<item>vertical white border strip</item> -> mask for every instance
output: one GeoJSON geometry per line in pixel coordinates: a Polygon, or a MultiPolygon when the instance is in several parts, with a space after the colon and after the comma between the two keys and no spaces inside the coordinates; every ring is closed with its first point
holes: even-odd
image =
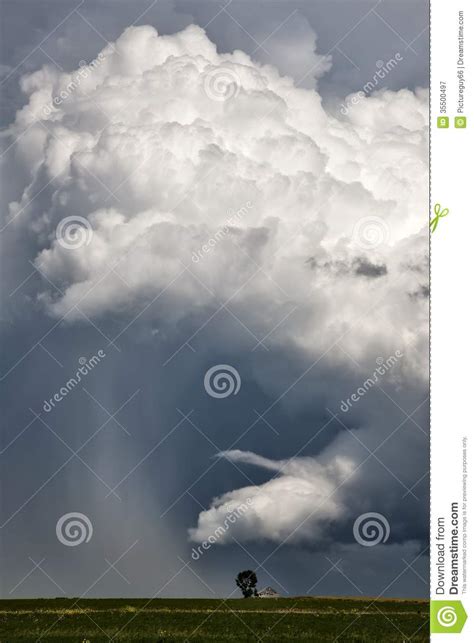
{"type": "MultiPolygon", "coordinates": [[[[471,277],[474,273],[474,211],[471,195],[474,183],[474,163],[468,153],[472,147],[474,120],[473,102],[474,60],[472,53],[474,33],[474,9],[472,1],[431,0],[431,77],[430,81],[431,129],[431,220],[436,207],[439,213],[448,208],[449,214],[439,219],[437,229],[431,233],[431,571],[432,631],[445,627],[443,633],[450,633],[462,641],[474,641],[474,594],[473,590],[474,528],[474,431],[470,403],[474,396],[474,380],[471,370],[474,360],[473,340],[474,326],[474,307],[471,277]],[[461,634],[453,634],[457,625],[449,625],[444,617],[463,620],[458,605],[449,606],[449,601],[462,601],[468,617],[461,634]],[[464,75],[464,105],[459,109],[459,72],[464,75]],[[463,471],[463,438],[467,438],[467,479],[463,471]],[[456,127],[456,118],[463,115],[467,118],[466,128],[456,127]],[[449,116],[449,127],[438,127],[439,116],[449,116]],[[458,531],[458,551],[449,551],[456,538],[456,527],[458,531]],[[463,42],[459,38],[460,12],[462,12],[463,42]],[[446,109],[443,113],[443,82],[445,86],[446,109]],[[459,568],[459,582],[453,575],[457,563],[459,568]],[[457,502],[458,526],[453,515],[457,502]],[[463,487],[467,482],[467,504],[463,487]],[[443,522],[443,539],[438,535],[443,522]],[[441,601],[447,603],[443,614],[441,601]],[[460,59],[460,44],[464,46],[460,59]]],[[[430,638],[440,640],[441,633],[433,633],[430,638]]]]}

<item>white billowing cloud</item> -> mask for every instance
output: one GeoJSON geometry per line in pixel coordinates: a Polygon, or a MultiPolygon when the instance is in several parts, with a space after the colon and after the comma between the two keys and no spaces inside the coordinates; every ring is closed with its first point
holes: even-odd
{"type": "MultiPolygon", "coordinates": [[[[239,319],[259,337],[269,336],[268,341],[300,349],[311,360],[319,357],[332,366],[348,365],[348,353],[365,376],[373,370],[377,356],[388,357],[398,349],[405,354],[399,369],[408,384],[426,380],[427,307],[425,302],[427,239],[427,90],[381,91],[362,99],[340,120],[325,112],[316,91],[296,88],[293,80],[270,65],[259,65],[241,51],[220,55],[201,28],[192,26],[173,36],[159,36],[153,27],[131,27],[103,51],[91,67],[67,75],[49,67],[24,77],[22,86],[29,99],[10,130],[16,141],[16,159],[30,180],[18,202],[10,204],[11,224],[25,229],[39,244],[35,261],[47,279],[39,298],[50,314],[69,322],[82,320],[81,310],[90,317],[154,315],[154,326],[172,324],[231,300],[239,319]],[[65,217],[75,217],[87,231],[85,243],[67,243],[55,233],[65,217]],[[145,308],[162,295],[170,305],[145,308]]],[[[336,457],[273,463],[255,456],[232,453],[227,456],[278,470],[278,476],[264,485],[265,496],[255,495],[255,506],[234,529],[241,529],[253,519],[252,532],[274,540],[285,537],[320,496],[331,492],[354,462],[336,457]]],[[[224,516],[224,496],[200,516],[193,538],[200,538],[224,516]]],[[[344,503],[336,492],[316,521],[309,521],[316,534],[327,520],[338,518],[344,503]]],[[[275,386],[270,374],[257,375],[264,390],[275,386]]],[[[229,498],[247,497],[249,489],[232,491],[229,498]]]]}
{"type": "MultiPolygon", "coordinates": [[[[256,270],[246,252],[292,297],[306,322],[304,328],[287,326],[289,336],[306,348],[325,349],[354,318],[354,312],[393,288],[392,303],[398,295],[412,314],[416,303],[406,303],[406,293],[418,291],[425,275],[401,269],[400,243],[419,262],[425,241],[427,91],[383,92],[361,100],[343,121],[326,115],[317,92],[295,88],[291,77],[281,77],[274,67],[257,65],[245,53],[219,54],[202,29],[192,26],[173,36],[159,36],[152,27],[129,28],[80,77],[47,67],[22,79],[30,100],[18,114],[13,133],[23,135],[17,143],[18,156],[29,168],[32,180],[19,203],[10,204],[11,213],[20,222],[28,218],[44,243],[36,261],[47,277],[61,288],[63,296],[48,287],[42,298],[53,315],[81,318],[76,305],[91,317],[136,308],[173,282],[172,291],[189,303],[181,307],[182,315],[215,299],[226,300],[256,270]],[[86,217],[94,231],[91,243],[71,251],[55,239],[56,224],[67,215],[86,217]],[[363,254],[388,265],[388,277],[367,285],[367,279],[332,269],[335,265],[350,264],[363,254]],[[30,195],[47,184],[52,196],[40,212],[30,195]],[[248,203],[245,216],[237,217],[218,243],[212,238],[248,203]],[[216,246],[196,264],[191,259],[210,240],[216,246]],[[132,287],[132,295],[114,272],[104,276],[118,261],[117,270],[132,287]],[[184,263],[193,273],[180,276],[184,263]]],[[[364,356],[367,339],[385,344],[393,337],[390,320],[350,342],[356,358],[364,356]]],[[[268,279],[259,273],[244,292],[268,290],[268,279]]],[[[282,291],[268,293],[273,308],[282,291]]],[[[261,330],[266,330],[267,319],[260,319],[261,330]]]]}
{"type": "Polygon", "coordinates": [[[199,515],[197,527],[190,530],[190,539],[195,542],[203,542],[213,533],[219,533],[218,543],[222,545],[233,542],[233,537],[239,540],[264,539],[280,543],[314,543],[323,539],[328,524],[348,513],[337,490],[355,468],[348,459],[337,457],[324,465],[311,458],[296,458],[291,460],[275,461],[260,457],[253,453],[236,450],[219,454],[234,462],[254,465],[274,472],[274,478],[259,486],[249,486],[224,494],[213,501],[210,508],[199,515]],[[236,514],[237,520],[225,521],[230,514],[236,514]],[[226,531],[217,532],[221,524],[227,524],[226,531]],[[247,509],[237,513],[238,506],[247,509]]]}

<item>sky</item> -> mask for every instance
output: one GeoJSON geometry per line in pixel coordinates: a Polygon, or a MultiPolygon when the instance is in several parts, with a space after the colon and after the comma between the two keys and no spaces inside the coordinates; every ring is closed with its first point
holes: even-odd
{"type": "Polygon", "coordinates": [[[68,596],[236,596],[234,578],[240,569],[255,568],[261,588],[269,584],[282,595],[428,596],[429,443],[428,438],[428,95],[428,2],[340,1],[176,2],[2,2],[2,170],[2,351],[1,540],[3,597],[68,596]]]}

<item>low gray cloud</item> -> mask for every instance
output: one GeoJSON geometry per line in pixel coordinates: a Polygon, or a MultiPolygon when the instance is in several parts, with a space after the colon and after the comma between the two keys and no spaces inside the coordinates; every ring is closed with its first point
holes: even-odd
{"type": "Polygon", "coordinates": [[[355,274],[371,278],[376,278],[387,274],[387,266],[383,264],[378,264],[372,263],[365,259],[357,259],[354,261],[355,269],[355,274]]]}

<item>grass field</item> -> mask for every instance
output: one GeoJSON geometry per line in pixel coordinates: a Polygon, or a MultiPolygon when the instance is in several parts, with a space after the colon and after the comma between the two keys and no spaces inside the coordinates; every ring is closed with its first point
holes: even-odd
{"type": "Polygon", "coordinates": [[[0,601],[0,642],[7,643],[11,641],[82,642],[128,641],[157,643],[161,641],[190,641],[202,643],[210,641],[265,641],[276,643],[291,640],[305,642],[358,642],[417,642],[429,640],[429,601],[420,601],[301,597],[295,598],[218,600],[214,599],[48,599],[0,601]]]}

